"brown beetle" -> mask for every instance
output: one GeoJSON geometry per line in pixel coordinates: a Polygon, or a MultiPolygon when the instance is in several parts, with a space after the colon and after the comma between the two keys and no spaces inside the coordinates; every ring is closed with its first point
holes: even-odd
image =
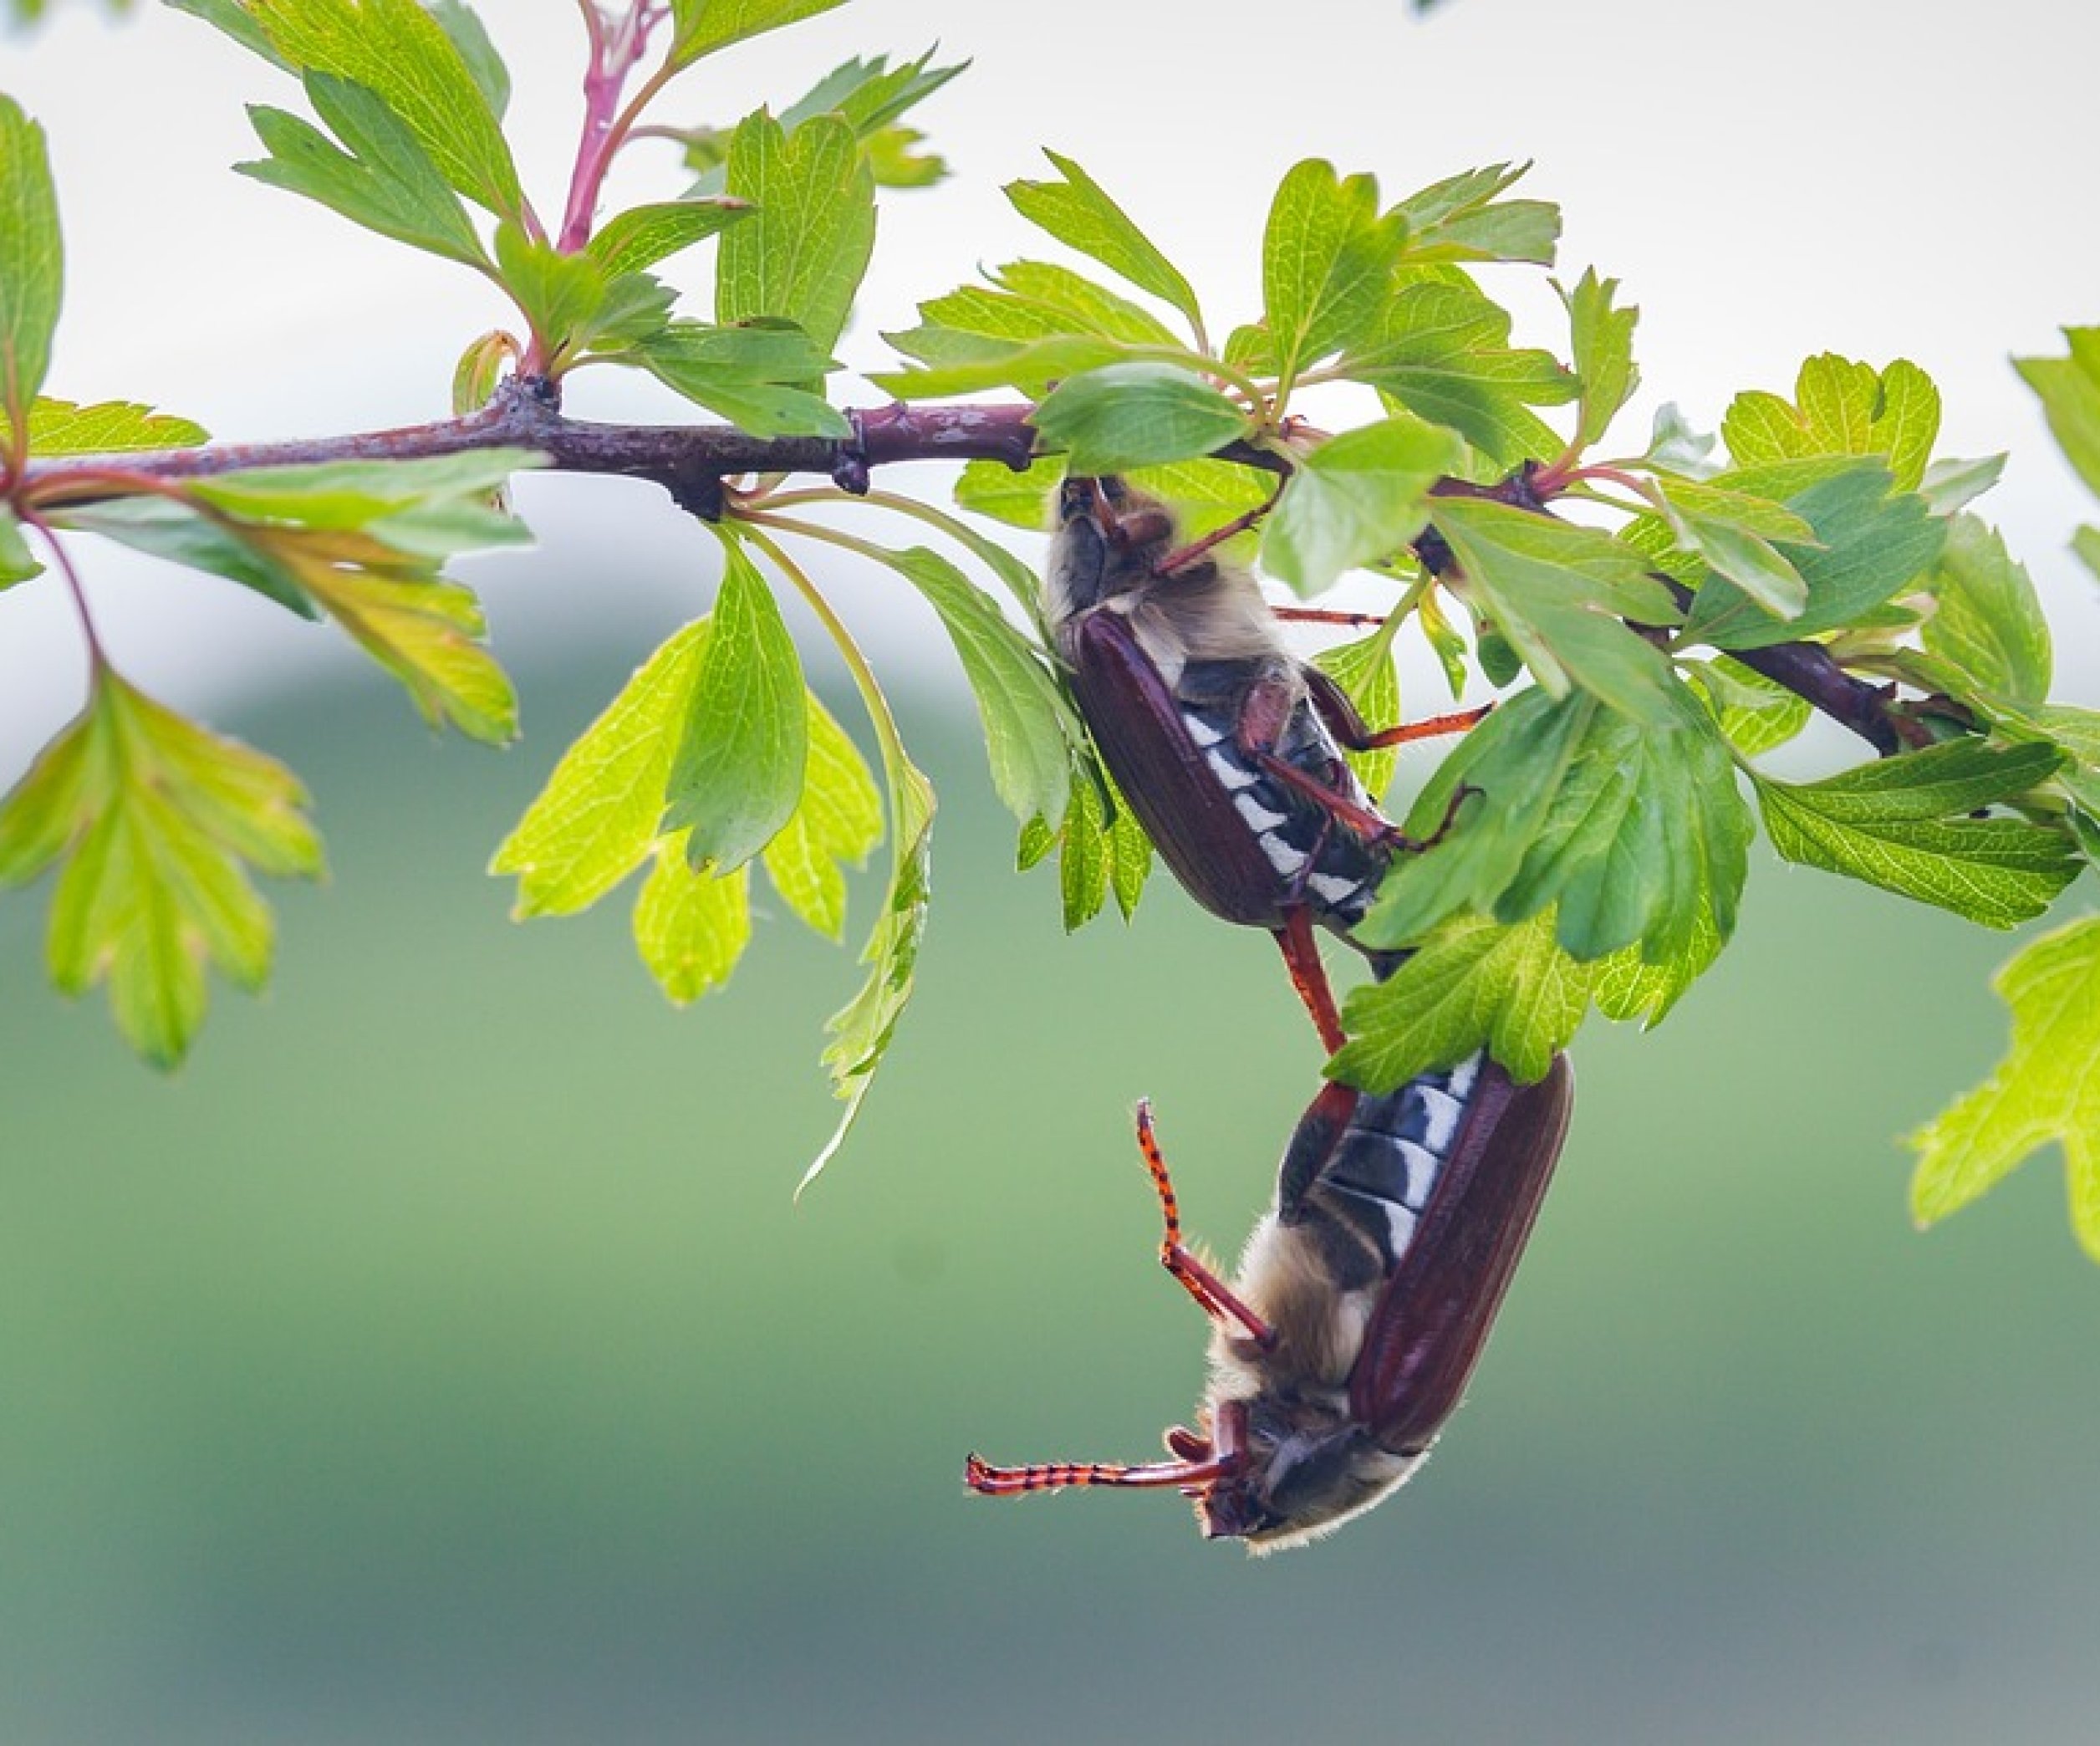
{"type": "Polygon", "coordinates": [[[1173,1487],[1194,1498],[1206,1536],[1244,1539],[1256,1553],[1305,1543],[1382,1500],[1412,1474],[1460,1402],[1523,1250],[1565,1138],[1572,1101],[1572,1071],[1561,1056],[1537,1084],[1519,1086],[1485,1053],[1377,1096],[1328,1085],[1300,1119],[1282,1159],[1275,1205],[1256,1228],[1229,1285],[1182,1245],[1176,1200],[1146,1105],[1139,1107],[1138,1136],[1165,1215],[1162,1261],[1212,1319],[1209,1386],[1195,1430],[1177,1426],[1166,1434],[1171,1460],[1138,1465],[1057,1463],[1002,1468],[969,1457],[966,1481],[977,1493],[996,1495],[1073,1487],[1173,1487]]]}
{"type": "Polygon", "coordinates": [[[1111,775],[1168,865],[1199,904],[1226,921],[1270,929],[1328,1051],[1345,1039],[1312,930],[1318,924],[1348,940],[1396,853],[1422,847],[1382,815],[1341,755],[1469,727],[1486,712],[1475,710],[1374,733],[1333,679],[1291,651],[1254,576],[1216,556],[1216,536],[1182,547],[1166,508],[1111,477],[1067,480],[1044,585],[1045,615],[1077,701],[1111,775]]]}

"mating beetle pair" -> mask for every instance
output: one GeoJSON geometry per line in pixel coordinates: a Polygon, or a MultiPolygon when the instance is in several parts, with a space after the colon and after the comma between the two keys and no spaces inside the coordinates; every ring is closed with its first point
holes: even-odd
{"type": "MultiPolygon", "coordinates": [[[[971,1457],[965,1476],[973,1489],[995,1496],[1071,1486],[1172,1487],[1195,1498],[1206,1533],[1268,1551],[1317,1537],[1386,1496],[1411,1474],[1460,1399],[1522,1251],[1565,1138],[1572,1078],[1563,1059],[1537,1085],[1519,1087],[1485,1054],[1378,1096],[1328,1084],[1299,1120],[1283,1155],[1274,1207],[1256,1228],[1230,1285],[1182,1246],[1175,1195],[1144,1106],[1138,1136],[1165,1215],[1161,1260],[1213,1320],[1209,1386],[1199,1426],[1166,1433],[1171,1460],[1134,1466],[1063,1463],[1001,1468],[971,1457]]],[[[1471,724],[1471,714],[1374,734],[1328,676],[1295,658],[1251,575],[1217,560],[1216,538],[1183,547],[1165,508],[1109,478],[1068,481],[1044,591],[1047,623],[1105,764],[1170,867],[1199,903],[1226,920],[1272,930],[1325,1046],[1338,1049],[1344,1034],[1312,935],[1317,925],[1349,940],[1395,855],[1420,847],[1382,815],[1341,754],[1471,724]]],[[[1377,974],[1390,973],[1399,956],[1367,952],[1377,974]]]]}

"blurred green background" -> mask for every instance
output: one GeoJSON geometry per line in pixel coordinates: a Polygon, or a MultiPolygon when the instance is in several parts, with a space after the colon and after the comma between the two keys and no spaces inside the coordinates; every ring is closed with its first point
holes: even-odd
{"type": "Polygon", "coordinates": [[[1180,1500],[1134,1494],[977,1500],[962,1493],[961,1458],[1144,1458],[1200,1386],[1200,1319],[1153,1261],[1155,1212],[1128,1134],[1132,1100],[1153,1095],[1192,1228],[1230,1253],[1254,1218],[1316,1059],[1269,942],[1210,923],[1161,882],[1136,922],[1061,937],[1051,874],[1016,879],[971,722],[940,698],[905,699],[910,728],[942,789],[935,913],[916,1003],[851,1146],[798,1209],[789,1191],[832,1118],[815,1061],[822,1019],[854,986],[853,960],[775,921],[726,995],[673,1014],[634,963],[619,912],[517,929],[482,864],[555,756],[645,646],[631,641],[561,671],[523,670],[532,738],[502,756],[431,739],[375,682],[225,722],[307,776],[332,845],[332,883],[282,897],[281,968],[262,1003],[221,995],[195,1061],[166,1081],[125,1057],[99,1002],[66,1007],[41,987],[42,892],[0,906],[0,1738],[10,1743],[911,1741],[1401,1738],[1458,1741],[2089,1742],[2100,1729],[2099,1277],[2066,1232],[2055,1154],[1942,1231],[1909,1233],[1897,1136],[1977,1077],[2004,1040],[1985,979],[2007,943],[1812,873],[1760,865],[1737,951],[1659,1034],[1586,1034],[1575,1136],[1471,1402],[1411,1488],[1331,1543],[1262,1563],[1200,1539],[1180,1500]]]}

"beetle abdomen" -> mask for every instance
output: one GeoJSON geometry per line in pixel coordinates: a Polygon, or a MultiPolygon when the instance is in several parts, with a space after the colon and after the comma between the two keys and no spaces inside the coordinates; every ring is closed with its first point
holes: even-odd
{"type": "MultiPolygon", "coordinates": [[[[1302,899],[1319,924],[1346,935],[1368,912],[1394,855],[1389,845],[1371,840],[1337,816],[1333,808],[1280,775],[1242,746],[1238,737],[1241,707],[1250,682],[1246,663],[1193,662],[1185,668],[1176,695],[1180,712],[1212,777],[1228,794],[1242,824],[1253,835],[1284,894],[1302,899]]],[[[1292,709],[1272,755],[1369,814],[1375,808],[1314,711],[1302,699],[1292,709]]]]}
{"type": "Polygon", "coordinates": [[[1481,1057],[1478,1054],[1450,1069],[1420,1075],[1392,1093],[1360,1097],[1318,1178],[1327,1208],[1369,1240],[1380,1255],[1383,1273],[1391,1273],[1414,1242],[1416,1228],[1451,1156],[1472,1094],[1479,1081],[1481,1057]]]}

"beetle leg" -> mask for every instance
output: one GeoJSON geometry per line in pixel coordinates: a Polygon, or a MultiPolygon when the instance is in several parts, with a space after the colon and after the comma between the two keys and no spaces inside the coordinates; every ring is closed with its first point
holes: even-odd
{"type": "Polygon", "coordinates": [[[1292,980],[1312,1019],[1325,1049],[1330,1055],[1341,1049],[1348,1039],[1314,938],[1310,911],[1301,903],[1288,907],[1283,926],[1273,930],[1292,980]]]}
{"type": "Polygon", "coordinates": [[[1348,750],[1360,752],[1380,749],[1419,739],[1470,730],[1493,710],[1493,702],[1471,710],[1455,712],[1379,731],[1369,727],[1348,696],[1332,677],[1319,668],[1309,665],[1302,670],[1308,699],[1333,737],[1348,750]]]}
{"type": "Polygon", "coordinates": [[[1280,620],[1342,625],[1357,628],[1369,628],[1381,625],[1386,620],[1384,615],[1292,605],[1275,605],[1271,608],[1274,616],[1280,620]]]}
{"type": "Polygon", "coordinates": [[[1183,1244],[1176,1197],[1164,1156],[1157,1141],[1149,1100],[1139,1100],[1136,1118],[1138,1144],[1158,1194],[1164,1215],[1165,1231],[1160,1247],[1161,1263],[1210,1317],[1235,1322],[1265,1350],[1274,1343],[1274,1330],[1183,1244]]]}
{"type": "Polygon", "coordinates": [[[1006,1495],[1073,1487],[1173,1488],[1199,1490],[1229,1475],[1238,1463],[1231,1458],[1218,1455],[1202,1461],[1180,1460],[1139,1464],[1069,1463],[1058,1463],[1004,1468],[986,1463],[973,1452],[966,1458],[965,1479],[968,1488],[983,1495],[1006,1495]]]}

